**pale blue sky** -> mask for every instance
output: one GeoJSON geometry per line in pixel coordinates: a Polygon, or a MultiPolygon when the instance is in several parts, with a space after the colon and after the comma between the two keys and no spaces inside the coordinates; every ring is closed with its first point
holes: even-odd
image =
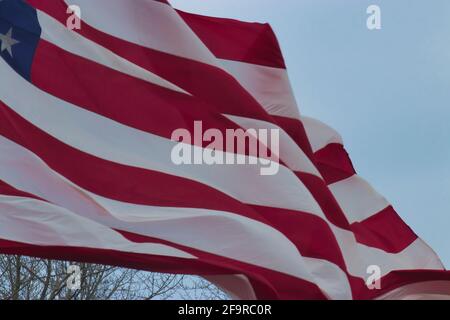
{"type": "Polygon", "coordinates": [[[175,7],[196,13],[270,23],[278,35],[287,63],[294,90],[302,113],[319,119],[331,125],[341,133],[358,172],[389,200],[408,224],[436,250],[448,268],[450,268],[450,0],[207,0],[171,0],[175,7]],[[382,13],[382,31],[369,31],[366,27],[366,9],[371,4],[380,5],[382,13]]]}

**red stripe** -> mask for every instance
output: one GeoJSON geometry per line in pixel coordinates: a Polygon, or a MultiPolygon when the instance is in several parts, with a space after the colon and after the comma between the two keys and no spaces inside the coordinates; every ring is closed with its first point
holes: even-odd
{"type": "Polygon", "coordinates": [[[304,184],[310,192],[318,204],[329,221],[335,225],[346,230],[350,230],[350,226],[348,221],[344,213],[336,201],[333,195],[327,186],[322,179],[318,177],[311,174],[298,172],[296,174],[299,178],[304,184]]]}
{"type": "Polygon", "coordinates": [[[272,67],[285,69],[285,64],[278,41],[272,29],[269,24],[250,23],[229,19],[208,17],[189,13],[177,10],[177,11],[184,20],[216,57],[223,59],[238,61],[272,67]]]}
{"type": "Polygon", "coordinates": [[[391,205],[389,207],[361,222],[352,224],[351,228],[353,231],[358,242],[366,245],[384,249],[386,252],[398,253],[402,251],[419,238],[411,229],[398,215],[391,205]]]}
{"type": "Polygon", "coordinates": [[[0,195],[12,196],[19,197],[23,197],[30,198],[38,200],[44,200],[34,195],[17,189],[13,187],[1,180],[0,181],[0,195]]]}
{"type": "Polygon", "coordinates": [[[314,161],[313,151],[303,124],[300,120],[296,119],[279,116],[272,116],[275,123],[287,133],[292,138],[308,157],[311,161],[315,162],[314,161]]]}
{"type": "Polygon", "coordinates": [[[333,143],[328,145],[314,154],[314,158],[316,165],[327,184],[332,184],[336,182],[344,180],[351,177],[356,174],[355,170],[348,154],[342,145],[333,143]]]}

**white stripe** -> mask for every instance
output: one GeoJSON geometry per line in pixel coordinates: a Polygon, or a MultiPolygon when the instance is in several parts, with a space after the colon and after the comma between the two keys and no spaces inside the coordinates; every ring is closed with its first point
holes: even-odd
{"type": "Polygon", "coordinates": [[[37,15],[42,31],[41,38],[57,46],[66,51],[118,71],[162,87],[182,93],[187,94],[184,90],[143,68],[123,58],[109,50],[88,39],[81,36],[75,32],[69,30],[56,20],[45,13],[37,10],[37,15]]]}
{"type": "Polygon", "coordinates": [[[385,198],[375,191],[375,190],[368,182],[356,175],[355,175],[347,179],[332,184],[328,186],[335,197],[338,203],[344,212],[349,223],[361,222],[380,212],[390,206],[389,202],[385,198]]]}
{"type": "Polygon", "coordinates": [[[294,96],[286,70],[230,60],[219,60],[225,69],[235,77],[239,82],[261,105],[270,115],[280,116],[297,119],[300,119],[300,114],[294,96]]]}
{"type": "Polygon", "coordinates": [[[189,27],[185,23],[175,10],[166,4],[151,0],[129,1],[131,0],[77,0],[77,5],[82,8],[82,20],[91,26],[110,35],[141,46],[178,56],[210,64],[211,65],[216,65],[216,59],[212,54],[189,27]]]}
{"type": "Polygon", "coordinates": [[[307,135],[312,147],[314,153],[324,148],[330,144],[334,143],[343,145],[343,141],[341,136],[335,130],[323,123],[315,119],[301,116],[301,120],[305,128],[307,135]]]}
{"type": "Polygon", "coordinates": [[[121,235],[109,228],[77,215],[67,210],[45,202],[33,199],[0,195],[0,239],[41,246],[61,246],[90,248],[114,250],[125,252],[166,256],[188,259],[194,259],[195,257],[183,251],[161,244],[139,244],[129,241],[121,235]]]}

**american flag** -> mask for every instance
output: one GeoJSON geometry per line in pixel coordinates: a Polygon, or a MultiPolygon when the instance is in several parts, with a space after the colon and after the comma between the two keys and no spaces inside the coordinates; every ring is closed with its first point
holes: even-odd
{"type": "Polygon", "coordinates": [[[235,298],[246,299],[394,299],[450,297],[450,276],[437,256],[401,219],[387,200],[356,174],[339,134],[321,122],[301,115],[291,89],[283,57],[270,25],[201,16],[175,10],[166,0],[76,0],[81,12],[81,28],[68,28],[69,2],[61,0],[0,0],[0,253],[98,263],[159,272],[202,275],[235,298]],[[171,161],[171,152],[176,142],[170,139],[174,130],[181,128],[193,132],[194,121],[201,121],[205,129],[279,129],[280,167],[277,175],[261,176],[257,166],[193,165],[178,166],[171,161]],[[377,276],[370,279],[372,269],[377,276]]]}

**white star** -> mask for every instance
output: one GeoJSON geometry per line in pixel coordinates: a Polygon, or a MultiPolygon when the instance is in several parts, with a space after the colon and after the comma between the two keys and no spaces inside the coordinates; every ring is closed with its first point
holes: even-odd
{"type": "Polygon", "coordinates": [[[19,43],[20,42],[12,38],[12,28],[10,28],[8,32],[5,34],[1,34],[0,32],[0,37],[1,45],[0,52],[7,51],[11,57],[13,56],[12,53],[12,46],[13,46],[19,43]]]}

